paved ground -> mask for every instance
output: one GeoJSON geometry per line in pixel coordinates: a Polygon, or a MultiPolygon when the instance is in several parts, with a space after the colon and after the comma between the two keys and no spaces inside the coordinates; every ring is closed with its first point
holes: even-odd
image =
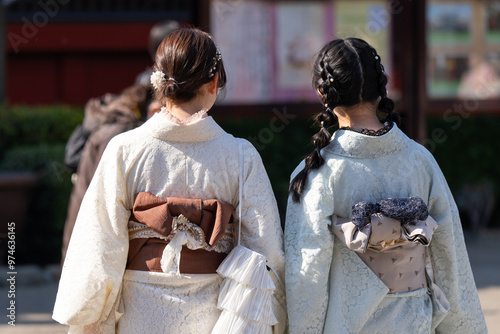
{"type": "MultiPolygon", "coordinates": [[[[58,324],[51,320],[51,313],[57,288],[58,265],[42,269],[36,266],[24,266],[17,268],[16,283],[16,327],[7,324],[8,318],[2,315],[0,322],[0,332],[4,334],[60,334],[67,332],[67,327],[58,324]]],[[[490,334],[500,334],[500,230],[498,231],[487,231],[475,236],[466,234],[466,240],[480,298],[490,334]]],[[[8,292],[9,288],[6,284],[7,277],[0,282],[0,292],[1,300],[0,309],[5,311],[9,304],[8,292]]],[[[5,274],[7,271],[7,267],[0,267],[0,273],[5,274]]]]}

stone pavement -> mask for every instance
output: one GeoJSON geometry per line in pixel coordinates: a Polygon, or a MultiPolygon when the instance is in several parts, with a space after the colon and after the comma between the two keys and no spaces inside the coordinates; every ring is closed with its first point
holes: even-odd
{"type": "Polygon", "coordinates": [[[470,260],[479,296],[488,328],[490,334],[500,334],[500,240],[500,230],[489,230],[476,235],[466,234],[466,242],[470,260]]]}
{"type": "MultiPolygon", "coordinates": [[[[54,302],[57,289],[57,279],[59,275],[59,265],[54,265],[43,268],[36,266],[30,265],[17,267],[16,284],[16,318],[15,327],[8,325],[8,310],[10,298],[8,296],[9,287],[6,283],[7,277],[3,277],[7,271],[7,267],[0,267],[2,278],[0,282],[0,309],[4,311],[0,323],[0,333],[5,334],[58,334],[67,333],[67,327],[56,323],[51,318],[51,312],[54,302]]],[[[489,230],[476,235],[466,234],[467,246],[483,310],[490,334],[500,334],[500,230],[489,230]]]]}

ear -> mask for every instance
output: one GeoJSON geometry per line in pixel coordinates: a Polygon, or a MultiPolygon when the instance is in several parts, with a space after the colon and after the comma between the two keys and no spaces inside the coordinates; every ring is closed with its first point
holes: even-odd
{"type": "Polygon", "coordinates": [[[218,71],[214,76],[214,78],[207,84],[208,92],[213,95],[217,95],[218,87],[218,83],[219,75],[218,71]]]}

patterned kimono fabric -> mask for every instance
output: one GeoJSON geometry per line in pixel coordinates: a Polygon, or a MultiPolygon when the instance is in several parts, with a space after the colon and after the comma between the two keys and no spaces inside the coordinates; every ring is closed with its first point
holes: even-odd
{"type": "MultiPolygon", "coordinates": [[[[288,202],[285,233],[287,309],[291,334],[318,333],[382,333],[386,334],[409,333],[483,333],[487,332],[466,250],[457,208],[443,175],[433,157],[424,147],[410,139],[395,124],[380,133],[361,133],[346,128],[335,132],[330,143],[320,151],[325,163],[318,169],[309,171],[307,183],[299,203],[290,198],[288,202]],[[424,206],[425,214],[415,209],[413,218],[408,220],[406,204],[415,200],[424,206]],[[393,200],[393,207],[384,205],[393,200]]],[[[292,175],[292,179],[305,167],[302,161],[292,175]]]]}
{"type": "Polygon", "coordinates": [[[192,123],[178,124],[165,112],[156,114],[140,127],[112,138],[106,149],[83,201],[71,239],[60,282],[53,317],[58,322],[70,325],[70,333],[202,333],[211,333],[222,311],[216,307],[223,278],[215,270],[234,246],[233,225],[239,223],[233,214],[234,209],[241,210],[241,244],[264,255],[268,266],[273,269],[272,279],[276,288],[273,294],[273,305],[281,325],[276,327],[282,334],[286,321],[284,290],[284,254],[282,248],[282,232],[275,198],[259,154],[249,142],[242,140],[243,165],[243,202],[238,199],[239,141],[219,127],[212,117],[199,113],[192,123]]]}

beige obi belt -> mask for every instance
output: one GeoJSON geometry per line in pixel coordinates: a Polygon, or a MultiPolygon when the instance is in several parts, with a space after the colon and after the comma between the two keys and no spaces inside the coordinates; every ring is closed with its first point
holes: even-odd
{"type": "Polygon", "coordinates": [[[131,217],[128,225],[129,231],[129,250],[127,262],[127,269],[135,270],[190,274],[201,274],[216,273],[216,269],[234,247],[232,216],[234,209],[232,205],[214,199],[206,200],[169,197],[165,201],[148,192],[142,192],[136,195],[131,217]]]}
{"type": "Polygon", "coordinates": [[[426,273],[426,248],[431,241],[433,233],[438,226],[434,219],[427,214],[418,216],[414,219],[403,222],[387,216],[382,213],[368,213],[366,223],[360,223],[349,219],[333,216],[333,233],[361,258],[364,262],[380,279],[389,289],[390,293],[411,291],[427,287],[429,282],[426,273]]]}

